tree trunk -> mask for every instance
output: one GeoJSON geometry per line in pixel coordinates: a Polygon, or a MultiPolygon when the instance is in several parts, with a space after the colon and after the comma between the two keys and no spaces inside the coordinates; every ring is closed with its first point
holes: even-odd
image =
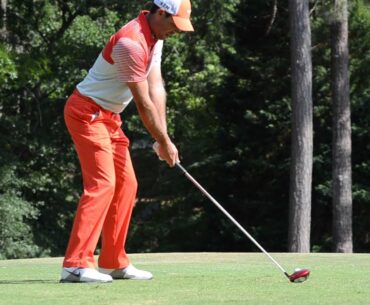
{"type": "Polygon", "coordinates": [[[7,0],[1,0],[1,14],[2,14],[1,18],[2,26],[0,30],[0,37],[5,40],[7,36],[7,29],[6,25],[7,19],[7,0]]]}
{"type": "Polygon", "coordinates": [[[291,43],[292,94],[292,155],[290,179],[290,201],[289,224],[289,251],[294,252],[310,252],[311,211],[312,158],[313,150],[312,104],[312,72],[311,49],[311,33],[309,17],[309,0],[289,0],[291,43]]]}
{"type": "Polygon", "coordinates": [[[334,12],[331,26],[332,72],[333,123],[333,167],[332,171],[333,187],[333,232],[334,252],[352,253],[353,249],[352,234],[352,179],[351,174],[352,170],[351,165],[351,114],[350,105],[348,49],[348,7],[347,0],[334,0],[334,12]]]}

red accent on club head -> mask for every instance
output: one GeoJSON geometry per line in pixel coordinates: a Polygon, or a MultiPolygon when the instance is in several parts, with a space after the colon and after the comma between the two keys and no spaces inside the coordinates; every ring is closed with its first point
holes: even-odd
{"type": "Polygon", "coordinates": [[[308,269],[302,269],[295,272],[289,276],[289,280],[292,282],[297,283],[303,282],[308,278],[310,274],[310,270],[308,269]]]}

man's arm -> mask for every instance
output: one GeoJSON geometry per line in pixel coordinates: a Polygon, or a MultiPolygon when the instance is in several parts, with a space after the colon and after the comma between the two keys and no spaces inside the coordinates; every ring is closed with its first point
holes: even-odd
{"type": "Polygon", "coordinates": [[[166,109],[166,93],[162,76],[161,72],[161,68],[160,64],[153,66],[148,76],[149,94],[151,99],[155,105],[157,109],[163,127],[167,132],[166,109]]]}
{"type": "Polygon", "coordinates": [[[170,166],[174,166],[178,158],[178,152],[175,146],[172,142],[167,133],[166,124],[163,123],[163,117],[159,112],[156,106],[150,97],[148,80],[145,80],[140,82],[129,82],[128,85],[131,91],[140,116],[143,123],[146,128],[153,137],[160,145],[160,157],[166,161],[170,166]]]}

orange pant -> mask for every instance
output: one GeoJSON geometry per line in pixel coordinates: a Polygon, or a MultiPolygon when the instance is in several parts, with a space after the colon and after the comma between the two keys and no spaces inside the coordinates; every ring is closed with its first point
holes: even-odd
{"type": "Polygon", "coordinates": [[[120,127],[122,123],[119,115],[104,109],[89,98],[80,95],[76,89],[66,103],[64,114],[66,125],[75,145],[82,171],[84,191],[79,203],[63,264],[64,267],[96,267],[93,255],[102,232],[102,247],[98,263],[100,267],[114,269],[126,267],[129,263],[124,247],[137,189],[137,183],[128,148],[129,141],[120,127]]]}

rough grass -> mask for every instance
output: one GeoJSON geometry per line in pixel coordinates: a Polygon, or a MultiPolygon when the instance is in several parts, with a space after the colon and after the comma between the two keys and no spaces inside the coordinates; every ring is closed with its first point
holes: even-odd
{"type": "Polygon", "coordinates": [[[272,254],[290,273],[297,267],[311,269],[311,277],[304,284],[291,284],[281,272],[262,253],[177,253],[161,254],[143,254],[131,255],[132,262],[138,267],[153,271],[155,278],[150,281],[115,281],[110,284],[58,284],[62,258],[54,258],[19,260],[0,260],[0,304],[33,305],[65,304],[134,305],[162,305],[249,304],[277,305],[302,304],[307,305],[370,304],[370,255],[364,254],[343,255],[339,254],[272,254]]]}

